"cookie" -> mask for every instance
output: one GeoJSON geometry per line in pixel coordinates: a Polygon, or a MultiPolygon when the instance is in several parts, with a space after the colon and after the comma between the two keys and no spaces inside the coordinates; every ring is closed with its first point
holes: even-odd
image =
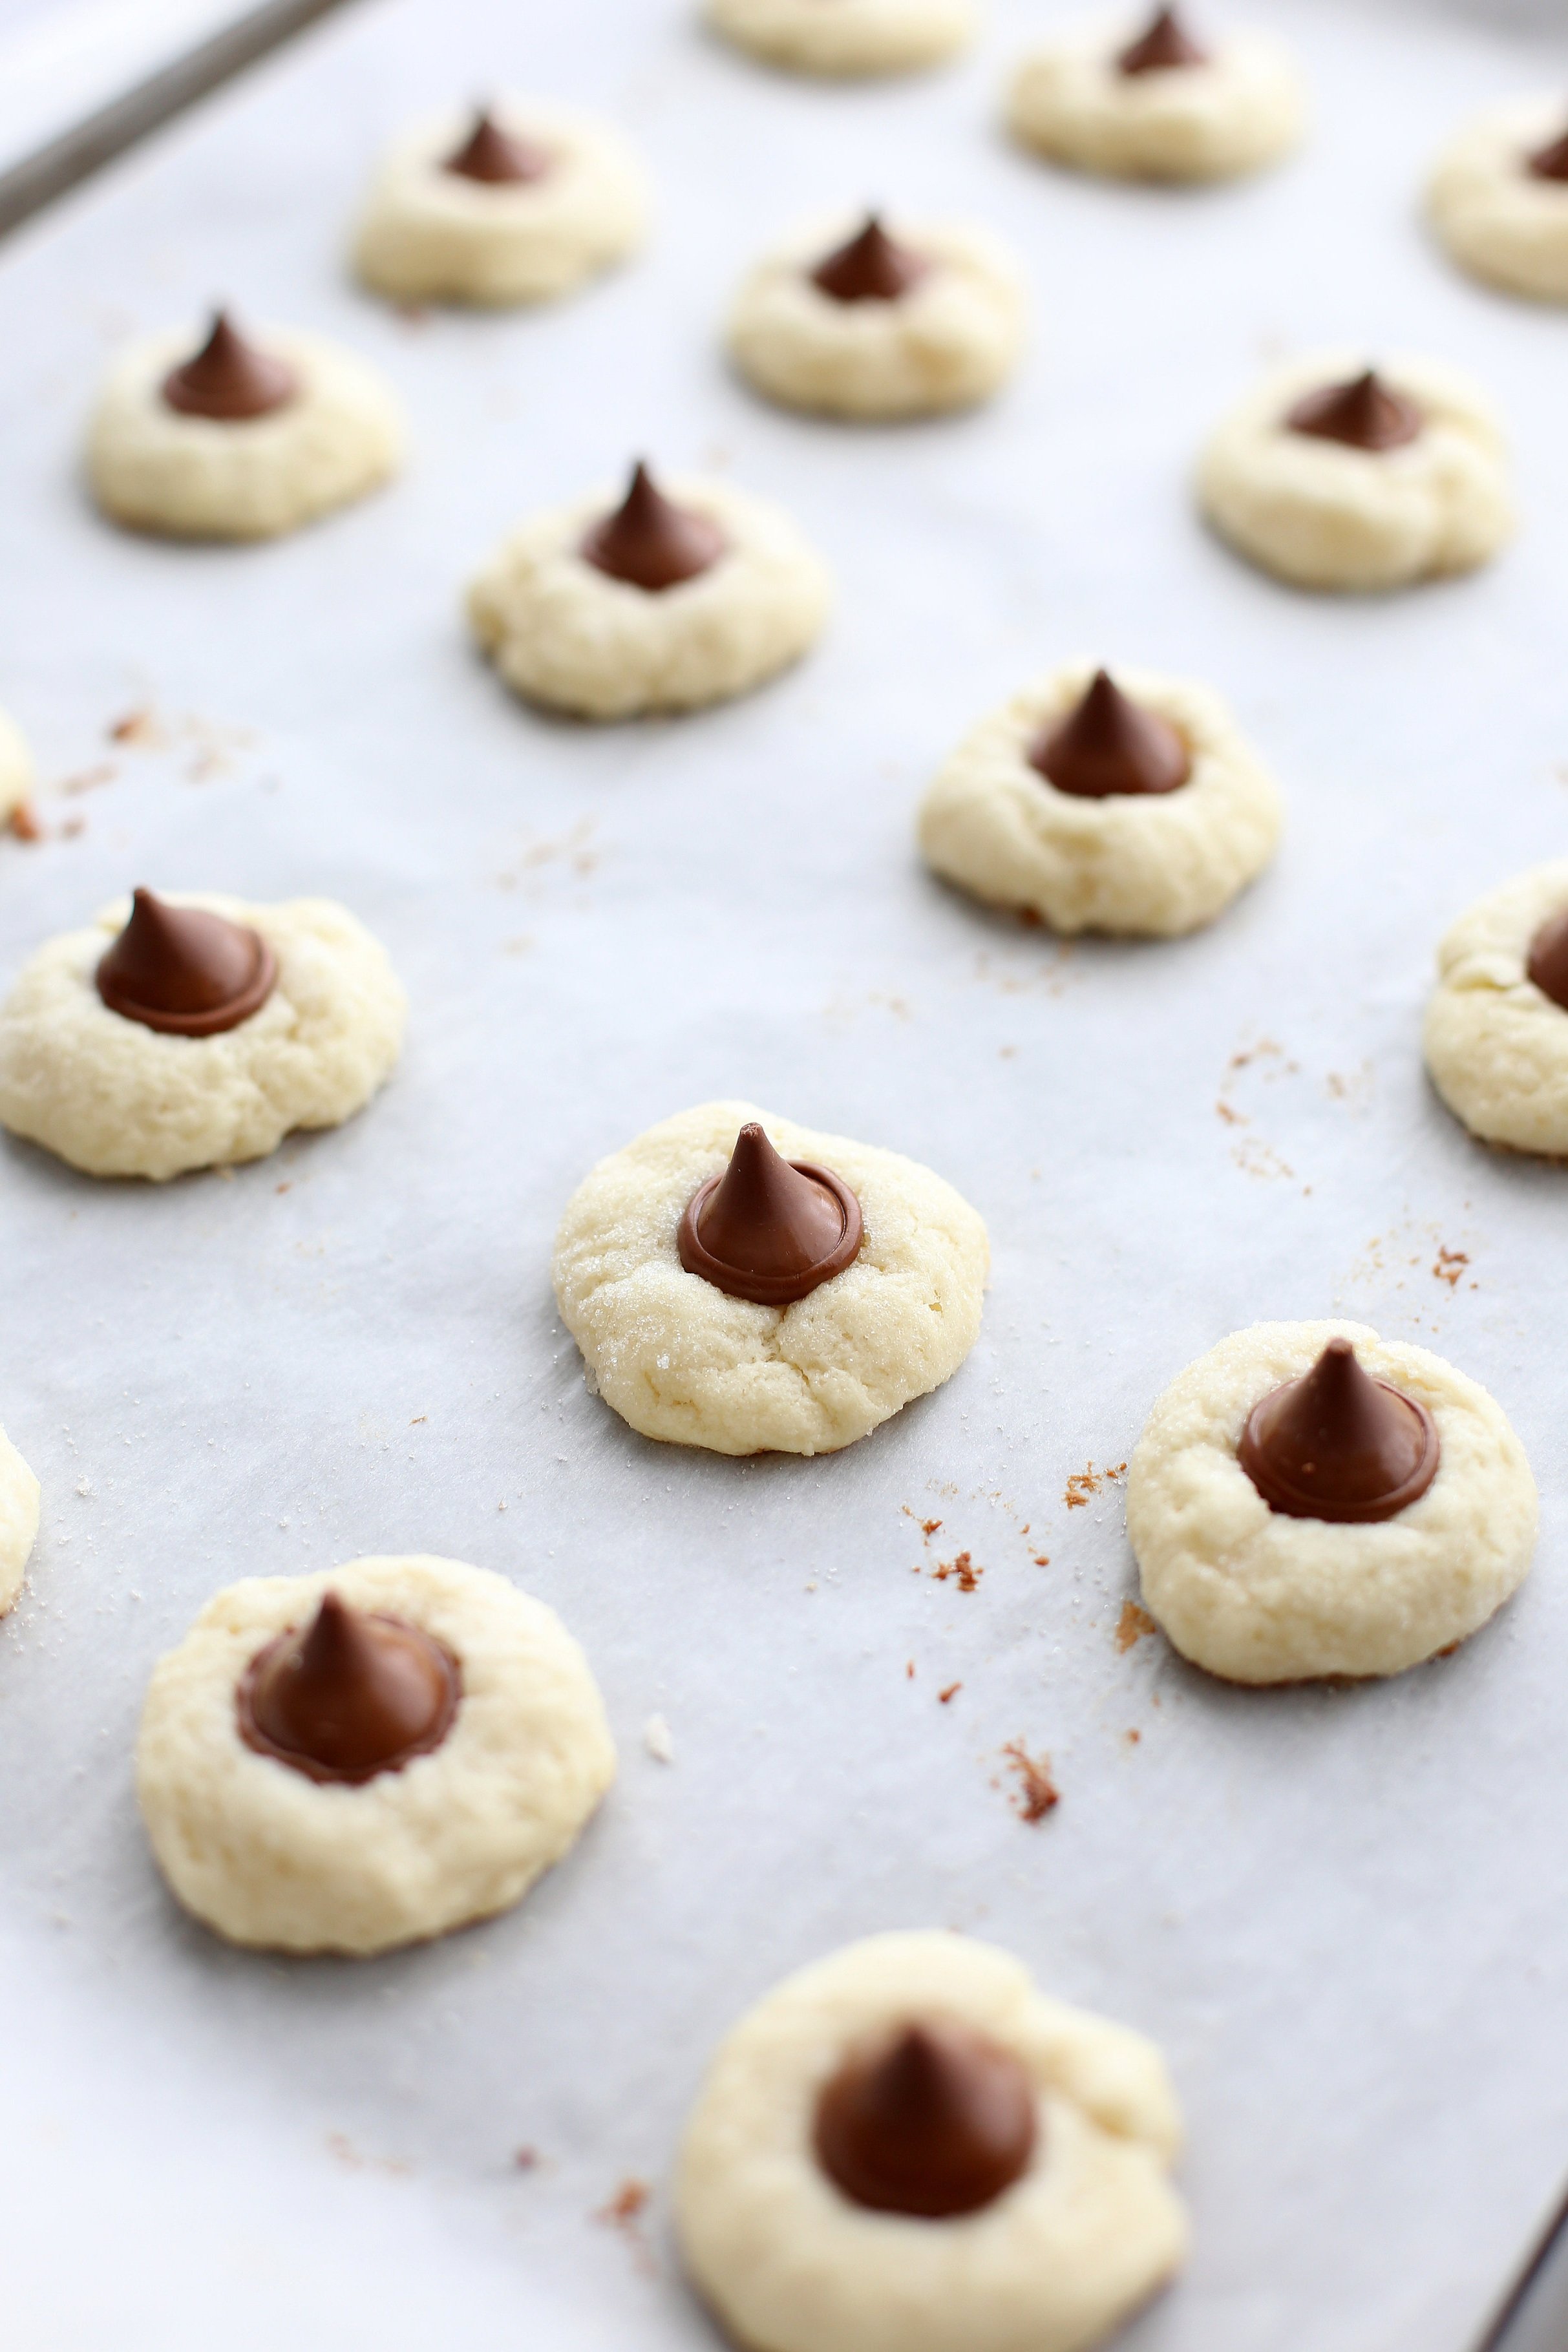
{"type": "Polygon", "coordinates": [[[28,799],[35,783],[34,767],[28,748],[20,731],[4,711],[0,709],[0,824],[28,799]]]}
{"type": "Polygon", "coordinates": [[[284,533],[374,490],[399,469],[405,434],[398,403],[366,363],[319,337],[277,329],[250,344],[219,313],[205,344],[193,355],[187,336],[161,334],[136,342],[112,365],[91,424],[86,460],[90,486],[102,512],[121,525],[161,536],[243,541],[284,533]]]}
{"type": "Polygon", "coordinates": [[[1427,1068],[1443,1100],[1471,1131],[1488,1142],[1527,1152],[1568,1157],[1568,861],[1558,861],[1532,870],[1477,900],[1447,931],[1437,950],[1438,981],[1426,1016],[1425,1048],[1427,1068]]]}
{"type": "Polygon", "coordinates": [[[395,300],[447,302],[502,308],[563,295],[638,249],[647,235],[649,197],[641,166],[616,128],[593,115],[526,99],[509,99],[476,117],[448,110],[413,128],[389,152],[377,172],[354,237],[353,265],[365,286],[395,300]]]}
{"type": "Polygon", "coordinates": [[[1088,930],[1175,937],[1209,922],[1269,862],[1283,821],[1278,788],[1218,697],[1203,686],[1138,670],[1119,669],[1115,678],[1078,663],[1053,673],[981,722],[952,754],[921,804],[918,825],[921,852],[934,871],[989,903],[1030,910],[1063,934],[1088,930]]]}
{"type": "Polygon", "coordinates": [[[784,1980],[730,2032],[715,2056],[682,2141],[676,2189],[676,2223],[687,2268],[736,2342],[756,2352],[1077,2352],[1100,2342],[1168,2280],[1186,2252],[1186,2216],[1166,2176],[1181,2138],[1177,2105],[1161,2054],[1143,2036],[1041,1994],[1023,1964],[1003,1950],[948,1933],[894,1933],[858,1941],[784,1980]]]}
{"type": "Polygon", "coordinates": [[[300,899],[263,907],[206,893],[161,900],[142,890],[105,909],[91,927],[53,939],[30,960],[0,1011],[0,1123],[92,1175],[167,1179],[189,1171],[265,1157],[293,1129],[335,1127],[358,1112],[384,1081],[399,1055],[406,1002],[384,950],[345,909],[326,899],[300,899]]]}
{"type": "Polygon", "coordinates": [[[1556,96],[1513,102],[1488,110],[1458,134],[1438,160],[1427,190],[1427,215],[1447,250],[1470,275],[1508,291],[1547,302],[1568,303],[1568,107],[1556,96]]]}
{"type": "Polygon", "coordinates": [[[748,691],[795,662],[816,640],[826,617],[832,590],[826,570],[786,515],[773,505],[715,481],[682,479],[667,498],[639,464],[621,506],[605,493],[533,516],[510,536],[468,589],[468,614],[476,637],[507,684],[526,700],[602,721],[704,707],[748,691]]]}
{"type": "Polygon", "coordinates": [[[1199,40],[1166,8],[1141,31],[1096,25],[1052,39],[1026,55],[1015,74],[1007,98],[1007,126],[1020,142],[1058,164],[1117,177],[1179,183],[1215,182],[1250,173],[1277,161],[1299,143],[1308,113],[1303,82],[1289,55],[1269,37],[1248,32],[1199,40]]]}
{"type": "Polygon", "coordinates": [[[1511,536],[1516,520],[1501,429],[1482,394],[1460,373],[1426,360],[1401,359],[1376,372],[1340,352],[1298,361],[1271,373],[1224,419],[1202,457],[1198,478],[1199,500],[1210,522],[1233,547],[1269,573],[1296,585],[1326,591],[1384,591],[1470,570],[1488,561],[1511,536]]]}
{"type": "Polygon", "coordinates": [[[0,1616],[9,1612],[21,1591],[26,1564],[37,1538],[40,1516],[40,1484],[4,1432],[0,1429],[0,1616]]]}
{"type": "Polygon", "coordinates": [[[937,64],[970,44],[979,17],[973,0],[706,0],[708,25],[734,45],[775,66],[826,78],[855,79],[914,70],[937,64]]]}
{"type": "Polygon", "coordinates": [[[1521,1446],[1500,1407],[1479,1385],[1424,1348],[1382,1339],[1363,1325],[1338,1320],[1258,1325],[1232,1335],[1185,1370],[1159,1398],[1131,1460],[1127,1490],[1128,1530],[1140,1568],[1143,1601],[1184,1656],[1231,1682],[1268,1685],[1330,1675],[1390,1676],[1450,1648],[1482,1626],[1527,1575],[1537,1533],[1537,1491],[1521,1446]]]}
{"type": "Polygon", "coordinates": [[[180,1903],[232,1943],[280,1950],[367,1955],[427,1938],[510,1907],[574,1843],[614,1778],[616,1757],[600,1697],[583,1654],[553,1612],[490,1571],[437,1557],[366,1558],[320,1575],[248,1580],[220,1591],[153,1673],[135,1758],[139,1800],[154,1855],[180,1903]]]}
{"type": "Polygon", "coordinates": [[[1021,273],[1008,253],[978,230],[940,225],[901,226],[890,235],[874,215],[859,223],[845,217],[818,220],[800,228],[759,263],[742,284],[729,322],[728,347],[742,373],[766,396],[792,408],[858,419],[892,419],[964,409],[992,395],[1012,372],[1024,344],[1026,297],[1021,273]]]}
{"type": "Polygon", "coordinates": [[[589,1384],[636,1430],[651,1438],[741,1455],[769,1450],[811,1455],[850,1444],[955,1372],[977,1338],[989,1253],[983,1221],[941,1178],[900,1155],[806,1129],[738,1102],[713,1102],[666,1119],[596,1165],[569,1202],[556,1239],[552,1275],[560,1314],[587,1362],[589,1384]]]}

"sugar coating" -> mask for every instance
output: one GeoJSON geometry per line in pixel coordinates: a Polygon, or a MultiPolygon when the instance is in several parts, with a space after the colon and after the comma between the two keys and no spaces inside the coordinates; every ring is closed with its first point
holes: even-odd
{"type": "Polygon", "coordinates": [[[1449,928],[1437,950],[1438,983],[1426,1010],[1424,1042],[1427,1068],[1444,1101],[1473,1133],[1491,1143],[1552,1156],[1568,1156],[1568,1014],[1529,979],[1526,967],[1533,937],[1549,918],[1568,911],[1568,861],[1559,860],[1532,870],[1479,898],[1449,928]]]}
{"type": "Polygon", "coordinates": [[[510,184],[481,184],[442,168],[472,127],[472,116],[449,110],[414,127],[392,148],[376,173],[354,237],[353,264],[365,285],[392,299],[507,307],[559,297],[639,248],[647,234],[649,198],[644,172],[628,145],[613,125],[580,110],[521,98],[506,98],[488,110],[498,128],[549,153],[552,168],[538,180],[510,184]]]}
{"type": "Polygon", "coordinates": [[[1475,1633],[1525,1579],[1537,1532],[1537,1490],[1522,1449],[1503,1412],[1484,1389],[1425,1348],[1384,1340],[1362,1324],[1334,1320],[1259,1324],[1232,1335],[1183,1371],[1158,1399],[1131,1458],[1127,1485],[1127,1528],[1140,1566],[1143,1601],[1180,1652],[1213,1674],[1241,1684],[1273,1684],[1326,1675],[1378,1676],[1397,1674],[1475,1633]],[[1291,1517],[1270,1510],[1238,1462],[1237,1446],[1251,1409],[1272,1391],[1305,1374],[1334,1336],[1352,1339],[1362,1368],[1427,1406],[1442,1447],[1438,1472],[1426,1493],[1388,1522],[1356,1525],[1291,1517]]]}
{"type": "Polygon", "coordinates": [[[815,642],[825,622],[833,593],[826,570],[784,512],[772,503],[715,482],[689,478],[660,486],[674,502],[712,520],[726,535],[726,551],[702,574],[654,593],[609,576],[584,560],[579,551],[586,530],[620,502],[611,489],[532,517],[513,532],[468,588],[468,614],[476,636],[507,684],[527,699],[599,720],[698,708],[745,692],[793,664],[815,642]]]}
{"type": "Polygon", "coordinates": [[[736,363],[756,388],[789,407],[856,418],[886,419],[962,409],[990,396],[1010,374],[1023,347],[1027,300],[1021,273],[1007,250],[987,234],[970,228],[921,223],[892,225],[889,233],[933,266],[897,300],[840,302],[812,282],[811,270],[863,226],[863,215],[826,215],[798,228],[754,268],[741,288],[729,322],[728,343],[736,363]]]}
{"type": "Polygon", "coordinates": [[[1200,684],[1118,667],[1115,682],[1132,699],[1165,718],[1183,737],[1193,764],[1188,782],[1168,793],[1083,799],[1061,792],[1028,762],[1028,751],[1043,731],[1075,708],[1091,682],[1092,666],[1079,662],[1054,672],[980,722],[952,754],[922,801],[918,822],[920,847],[931,868],[989,903],[1031,909],[1058,930],[1177,936],[1209,922],[1268,863],[1278,842],[1283,814],[1278,789],[1219,697],[1200,684]]]}
{"type": "Polygon", "coordinates": [[[706,0],[707,23],[731,42],[773,64],[827,78],[859,78],[916,69],[941,62],[972,41],[979,18],[974,0],[706,0]]]}
{"type": "Polygon", "coordinates": [[[406,436],[401,409],[390,390],[370,365],[320,337],[269,327],[254,337],[258,346],[292,364],[300,377],[300,392],[279,408],[249,420],[224,421],[180,413],[164,403],[160,388],[171,370],[192,354],[190,335],[163,334],[137,341],[113,363],[89,429],[86,465],[93,495],[107,516],[132,528],[174,537],[241,541],[279,535],[361,497],[389,478],[402,464],[406,436]]]}
{"type": "Polygon", "coordinates": [[[1300,143],[1308,116],[1305,86],[1289,53],[1269,37],[1243,32],[1217,40],[1206,64],[1126,76],[1116,61],[1143,26],[1101,22],[1039,46],[1021,61],[1007,93],[1007,125],[1016,138],[1054,162],[1108,175],[1181,183],[1216,181],[1247,173],[1276,161],[1300,143]]]}
{"type": "Polygon", "coordinates": [[[1410,443],[1377,453],[1292,431],[1284,421],[1294,403],[1316,387],[1352,380],[1365,371],[1365,356],[1341,351],[1296,361],[1270,373],[1225,417],[1201,457],[1197,486],[1201,506],[1220,534],[1263,569],[1299,586],[1332,591],[1381,591],[1473,569],[1491,557],[1512,534],[1516,520],[1503,434],[1489,404],[1468,377],[1430,361],[1399,356],[1378,367],[1381,379],[1418,404],[1426,417],[1423,432],[1410,443]]]}
{"type": "Polygon", "coordinates": [[[400,1050],[406,1013],[405,998],[384,950],[347,910],[326,899],[301,899],[259,907],[218,894],[169,894],[169,904],[205,908],[255,929],[274,949],[279,978],[263,1005],[232,1030],[200,1038],[157,1032],[105,1006],[93,982],[98,962],[129,917],[130,900],[116,901],[85,929],[53,939],[32,958],[0,1010],[0,1124],[46,1147],[89,1174],[166,1180],[187,1171],[264,1157],[293,1129],[335,1127],[362,1108],[389,1075],[400,1050]]]}
{"type": "Polygon", "coordinates": [[[26,801],[34,788],[35,772],[28,747],[19,730],[4,711],[0,709],[0,822],[26,801]]]}
{"type": "Polygon", "coordinates": [[[1492,108],[1469,123],[1444,151],[1433,173],[1426,196],[1429,219],[1452,257],[1471,274],[1506,290],[1547,302],[1568,303],[1568,184],[1531,174],[1528,160],[1568,128],[1568,112],[1560,95],[1524,100],[1492,108]]]}
{"type": "Polygon", "coordinates": [[[12,1609],[21,1591],[26,1564],[37,1537],[40,1516],[40,1484],[4,1431],[0,1429],[0,1616],[12,1609]]]}
{"type": "Polygon", "coordinates": [[[136,1756],[138,1796],[154,1855],[181,1904],[233,1943],[281,1950],[366,1955],[429,1937],[510,1907],[573,1844],[615,1776],[616,1756],[601,1700],[582,1651],[553,1612],[489,1570],[432,1556],[368,1558],[309,1577],[246,1580],[209,1601],[183,1642],[157,1664],[147,1692],[136,1756]],[[354,1608],[402,1617],[442,1643],[458,1661],[462,1693],[453,1726],[439,1748],[361,1784],[320,1783],[246,1745],[237,1729],[236,1690],[246,1665],[277,1634],[309,1622],[328,1588],[354,1608]]]}
{"type": "Polygon", "coordinates": [[[829,1452],[851,1444],[952,1374],[977,1338],[990,1252],[983,1220],[945,1181],[902,1156],[804,1128],[742,1102],[713,1102],[662,1121],[596,1165],[568,1204],[556,1240],[552,1274],[559,1309],[605,1401],[643,1435],[729,1454],[829,1452]],[[680,1265],[676,1239],[679,1217],[700,1183],[724,1169],[741,1126],[759,1120],[784,1158],[826,1166],[849,1184],[861,1206],[865,1234],[856,1261],[803,1299],[782,1309],[731,1297],[680,1265]]]}
{"type": "Polygon", "coordinates": [[[858,1942],[787,1979],[733,2028],[718,2050],[682,2140],[676,2189],[677,2230],[689,2272],[739,2343],[766,2352],[1071,2352],[1100,2342],[1168,2279],[1186,2252],[1186,2216],[1166,2177],[1181,2137],[1177,2105],[1161,2053],[1142,2035],[1040,1994],[1022,1963],[999,1948],[943,1933],[890,1933],[858,1942]],[[965,2026],[1014,2054],[1038,2097],[1039,2132],[1030,2167],[1001,2197],[976,2211],[938,2221],[865,2210],[846,2198],[816,2163],[812,2144],[816,2099],[850,2046],[862,2036],[918,2017],[965,2026]]]}

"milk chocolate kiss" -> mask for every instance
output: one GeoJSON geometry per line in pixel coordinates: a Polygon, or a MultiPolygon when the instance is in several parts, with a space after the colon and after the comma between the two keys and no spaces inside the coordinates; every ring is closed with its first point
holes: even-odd
{"type": "Polygon", "coordinates": [[[1029,762],[1060,791],[1075,797],[1094,798],[1159,794],[1180,788],[1191,775],[1190,757],[1181,737],[1167,719],[1127,698],[1101,668],[1074,709],[1041,734],[1028,752],[1029,762]]]}
{"type": "Polygon", "coordinates": [[[924,257],[889,236],[876,214],[869,214],[863,228],[846,243],[830,252],[810,273],[813,282],[832,299],[843,304],[897,300],[926,274],[930,266],[924,257]]]}
{"type": "Polygon", "coordinates": [[[729,1295],[775,1307],[798,1301],[848,1265],[858,1253],[862,1236],[861,1210],[853,1191],[830,1171],[813,1163],[788,1163],[774,1150],[760,1123],[741,1128],[727,1169],[700,1186],[687,1205],[678,1231],[678,1249],[682,1266],[729,1295]]]}
{"type": "Polygon", "coordinates": [[[224,310],[216,312],[208,339],[200,351],[168,374],[161,390],[165,404],[178,412],[223,422],[243,421],[268,414],[293,399],[299,389],[298,373],[286,362],[247,342],[231,325],[224,310]]]}
{"type": "Polygon", "coordinates": [[[1118,56],[1118,69],[1127,77],[1152,71],[1195,67],[1209,63],[1209,54],[1188,33],[1173,7],[1159,8],[1145,32],[1118,56]]]}
{"type": "Polygon", "coordinates": [[[1290,429],[1304,436],[1330,439],[1364,451],[1380,452],[1406,444],[1419,436],[1424,423],[1422,412],[1413,401],[1384,384],[1372,369],[1349,383],[1315,389],[1296,403],[1288,413],[1286,422],[1290,429]]]}
{"type": "Polygon", "coordinates": [[[1037,2135],[1037,2105],[1027,2076],[1013,2054],[960,2025],[932,2021],[905,2024],[853,2047],[819,2096],[816,2119],[816,2150],[822,2168],[847,2198],[863,2207],[937,2220],[966,2214],[992,2202],[1020,2177],[1029,2162],[1037,2135]]]}
{"type": "Polygon", "coordinates": [[[542,148],[499,127],[485,109],[479,108],[468,136],[441,164],[446,173],[486,184],[521,184],[547,176],[552,159],[542,148]]]}
{"type": "Polygon", "coordinates": [[[445,1648],[418,1628],[394,1616],[357,1612],[329,1590],[307,1630],[289,1629],[270,1642],[251,1660],[236,1691],[239,1730],[247,1746],[319,1781],[362,1783],[438,1747],[451,1727],[461,1689],[456,1663],[445,1648]]]}
{"type": "Polygon", "coordinates": [[[1438,1469],[1440,1448],[1436,1428],[1425,1406],[1388,1383],[1373,1380],[1361,1367],[1350,1339],[1334,1338],[1308,1373],[1268,1394],[1253,1409],[1241,1437],[1237,1459],[1271,1510],[1280,1515],[1340,1523],[1380,1522],[1392,1518],[1426,1491],[1438,1469]]]}
{"type": "Polygon", "coordinates": [[[205,1036],[232,1029],[254,1013],[269,995],[278,976],[274,952],[257,932],[208,910],[168,905],[144,887],[135,889],[129,921],[98,963],[95,977],[100,998],[111,1011],[157,1031],[189,1036],[205,1036]]]}
{"type": "Polygon", "coordinates": [[[1568,182],[1568,130],[1562,135],[1528,157],[1529,170],[1533,176],[1552,181],[1568,182]]]}
{"type": "Polygon", "coordinates": [[[651,593],[658,593],[695,577],[709,569],[726,550],[725,536],[709,518],[674,505],[656,488],[643,461],[637,461],[624,504],[590,529],[581,544],[583,559],[608,575],[651,593]]]}
{"type": "Polygon", "coordinates": [[[1558,1006],[1568,1011],[1568,909],[1550,919],[1537,929],[1531,942],[1526,972],[1530,980],[1558,1006]]]}

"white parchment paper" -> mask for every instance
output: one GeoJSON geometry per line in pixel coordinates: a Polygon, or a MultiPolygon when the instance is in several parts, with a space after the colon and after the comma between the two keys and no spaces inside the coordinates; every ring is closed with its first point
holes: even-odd
{"type": "Polygon", "coordinates": [[[361,1120],[236,1174],[156,1189],[97,1185],[17,1145],[0,1151],[5,1289],[0,1416],[45,1483],[45,1522],[26,1597],[0,1633],[0,2291],[17,2347],[693,2347],[714,2340],[675,2273],[664,2192],[678,2129],[719,2032],[784,1971],[863,1932],[944,1922],[1015,1948],[1054,1991],[1142,2026],[1168,2049],[1190,2124],[1191,2271],[1126,2339],[1139,2352],[1461,2352],[1568,2164],[1563,1172],[1473,1147],[1425,1087],[1417,1035],[1436,933],[1470,897],[1565,844],[1568,325],[1468,286],[1424,241],[1413,199],[1435,144],[1482,99],[1568,80],[1568,41],[1481,11],[1258,0],[1310,67],[1319,121],[1301,159],[1255,184],[1183,196],[1074,181],[1009,152],[994,130],[1002,69],[1054,7],[998,5],[978,55],[929,81],[845,91],[773,79],[703,40],[677,0],[599,0],[523,16],[470,0],[395,0],[351,11],[0,256],[0,687],[50,781],[40,845],[0,842],[0,964],[132,884],[341,896],[387,941],[414,999],[405,1064],[361,1120]],[[620,1784],[576,1853],[510,1918],[382,1964],[289,1966],[227,1951],[173,1909],[141,1838],[129,1763],[146,1671],[219,1583],[406,1548],[494,1565],[562,1610],[601,1676],[624,1755],[620,1784]],[[1451,1659],[1385,1686],[1247,1695],[1114,1635],[1133,1577],[1114,1479],[1163,1382],[1237,1324],[1339,1309],[1439,1348],[1499,1394],[1528,1445],[1546,1505],[1538,1571],[1504,1618],[1451,1659]],[[721,1092],[915,1155],[955,1182],[989,1220],[995,1267],[983,1340],[950,1386],[840,1457],[739,1463],[643,1444],[587,1393],[547,1287],[552,1227],[585,1167],[659,1116],[721,1092]],[[1290,822],[1275,870],[1213,931],[1181,945],[1061,947],[946,894],[913,857],[912,804],[955,737],[1025,677],[1077,652],[1192,672],[1224,690],[1279,773],[1290,822]],[[681,723],[589,731],[526,715],[470,653],[458,614],[462,581],[516,516],[617,473],[637,450],[672,468],[707,463],[787,502],[835,566],[842,604],[819,654],[762,697],[681,723]],[[1513,420],[1525,528],[1487,574],[1380,604],[1306,600],[1256,578],[1203,535],[1184,482],[1216,411],[1280,350],[1358,339],[1470,364],[1513,420]],[[279,547],[199,552],[117,536],[88,510],[74,471],[86,405],[110,348],[224,296],[241,312],[339,332],[396,378],[415,418],[416,460],[390,494],[279,547]],[[764,409],[725,376],[714,331],[741,268],[797,211],[857,198],[988,220],[1021,250],[1037,296],[1034,352],[1013,390],[973,420],[881,433],[816,425],[764,409]],[[658,236],[645,263],[534,317],[399,320],[344,283],[342,232],[375,148],[411,110],[510,82],[605,106],[641,141],[659,181],[658,236]],[[1051,1759],[1062,1802],[1034,1827],[1016,1811],[1007,1743],[1051,1759]],[[652,2192],[639,2215],[601,2219],[630,2182],[652,2192]]]}

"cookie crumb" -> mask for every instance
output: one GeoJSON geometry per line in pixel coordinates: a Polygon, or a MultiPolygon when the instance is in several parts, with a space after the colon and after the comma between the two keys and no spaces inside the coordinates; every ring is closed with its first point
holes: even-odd
{"type": "Polygon", "coordinates": [[[669,1726],[662,1715],[655,1714],[648,1718],[644,1730],[644,1743],[649,1757],[663,1764],[672,1764],[675,1758],[675,1745],[669,1726]]]}
{"type": "Polygon", "coordinates": [[[1470,1264],[1468,1255],[1461,1251],[1451,1251],[1439,1244],[1436,1258],[1430,1269],[1435,1277],[1447,1284],[1451,1290],[1456,1288],[1462,1271],[1470,1264]]]}
{"type": "Polygon", "coordinates": [[[939,1703],[947,1706],[963,1688],[963,1682],[954,1682],[938,1693],[939,1703]]]}
{"type": "Polygon", "coordinates": [[[1137,1602],[1128,1599],[1123,1605],[1114,1635],[1118,1653],[1125,1654],[1142,1639],[1157,1632],[1156,1620],[1137,1602]]]}
{"type": "Polygon", "coordinates": [[[1069,1475],[1064,1496],[1067,1508],[1086,1507],[1090,1497],[1099,1494],[1102,1479],[1116,1482],[1123,1476],[1128,1466],[1125,1461],[1119,1465],[1103,1467],[1098,1471],[1090,1459],[1084,1472],[1069,1475]]]}
{"type": "Polygon", "coordinates": [[[112,723],[107,730],[110,741],[145,749],[162,748],[167,740],[165,732],[151,706],[142,706],[132,709],[112,723]]]}
{"type": "Polygon", "coordinates": [[[511,2160],[514,2168],[524,2173],[538,2168],[540,2161],[538,2151],[531,2146],[522,2146],[514,2150],[511,2160]]]}
{"type": "Polygon", "coordinates": [[[1135,1746],[1141,1743],[1142,1733],[1138,1728],[1130,1728],[1124,1734],[1125,1740],[1131,1746],[1135,1746]]]}
{"type": "Polygon", "coordinates": [[[916,1670],[914,1662],[911,1660],[907,1663],[906,1669],[906,1677],[911,1680],[915,1678],[916,1670]]]}
{"type": "Polygon", "coordinates": [[[1019,1775],[1019,1787],[1012,1802],[1025,1823],[1035,1824],[1046,1817],[1059,1802],[1059,1793],[1051,1776],[1049,1756],[1031,1757],[1020,1738],[1005,1744],[1002,1752],[1011,1769],[1019,1775]]]}
{"type": "Polygon", "coordinates": [[[34,845],[44,838],[42,828],[30,801],[23,801],[10,811],[8,820],[9,830],[17,840],[34,845]]]}
{"type": "Polygon", "coordinates": [[[423,1413],[412,1418],[409,1424],[411,1426],[427,1423],[429,1415],[423,1413]]]}
{"type": "Polygon", "coordinates": [[[950,1577],[955,1579],[961,1591],[968,1593],[977,1589],[978,1583],[984,1571],[984,1567],[973,1564],[971,1553],[967,1549],[959,1553],[952,1562],[940,1563],[933,1571],[935,1580],[947,1580],[950,1577]]]}

